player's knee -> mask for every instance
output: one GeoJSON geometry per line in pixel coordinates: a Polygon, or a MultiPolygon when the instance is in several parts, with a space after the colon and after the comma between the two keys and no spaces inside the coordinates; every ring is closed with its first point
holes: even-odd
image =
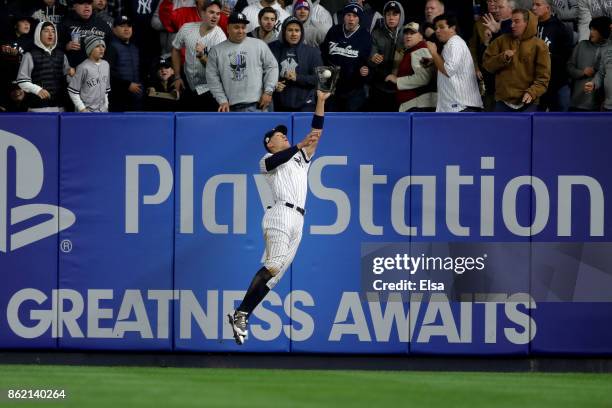
{"type": "Polygon", "coordinates": [[[275,262],[266,262],[265,266],[266,268],[272,276],[272,277],[276,276],[280,272],[282,264],[275,262]]]}

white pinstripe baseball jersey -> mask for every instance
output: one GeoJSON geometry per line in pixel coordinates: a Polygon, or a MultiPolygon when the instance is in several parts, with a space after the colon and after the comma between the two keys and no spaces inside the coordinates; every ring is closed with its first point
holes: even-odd
{"type": "Polygon", "coordinates": [[[205,46],[205,54],[214,46],[226,40],[226,36],[222,29],[217,26],[205,35],[201,36],[200,29],[202,23],[195,22],[193,23],[187,23],[183,25],[177,34],[173,42],[172,46],[177,49],[185,48],[185,74],[190,88],[200,95],[208,91],[206,76],[206,66],[202,64],[196,55],[196,48],[198,44],[205,46]]]}
{"type": "Polygon", "coordinates": [[[295,154],[290,160],[270,171],[266,170],[265,160],[273,154],[267,153],[260,161],[260,172],[265,175],[266,180],[272,190],[273,196],[275,202],[285,202],[290,203],[302,208],[305,208],[308,184],[307,180],[311,157],[302,149],[295,154]]]}
{"type": "Polygon", "coordinates": [[[463,39],[458,35],[453,35],[444,46],[442,53],[442,57],[444,60],[444,67],[449,77],[438,71],[437,81],[438,97],[436,110],[439,112],[458,112],[468,107],[482,107],[483,105],[479,90],[477,79],[473,62],[469,49],[463,39]]]}

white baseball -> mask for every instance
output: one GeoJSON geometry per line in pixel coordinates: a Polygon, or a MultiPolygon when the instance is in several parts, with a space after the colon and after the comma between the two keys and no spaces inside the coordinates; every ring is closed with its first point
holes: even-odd
{"type": "Polygon", "coordinates": [[[330,70],[324,70],[322,73],[323,78],[330,78],[332,74],[330,70]]]}

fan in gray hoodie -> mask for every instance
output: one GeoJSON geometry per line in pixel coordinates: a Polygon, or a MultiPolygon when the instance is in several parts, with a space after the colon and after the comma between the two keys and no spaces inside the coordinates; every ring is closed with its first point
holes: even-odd
{"type": "MultiPolygon", "coordinates": [[[[310,0],[297,0],[292,6],[293,15],[302,23],[304,35],[303,42],[308,45],[318,48],[325,38],[327,32],[331,26],[331,15],[329,19],[321,20],[316,18],[316,8],[310,0]]],[[[324,10],[320,5],[320,9],[324,10]]]]}
{"type": "Polygon", "coordinates": [[[567,64],[567,69],[572,82],[570,110],[575,111],[598,111],[600,104],[600,94],[596,92],[585,93],[584,87],[587,82],[593,81],[601,62],[602,52],[609,43],[607,39],[610,34],[610,27],[611,19],[607,17],[603,16],[594,18],[589,25],[591,32],[589,40],[582,40],[574,49],[572,55],[567,64]]]}
{"type": "Polygon", "coordinates": [[[368,64],[373,74],[373,80],[371,84],[369,103],[369,111],[393,112],[398,110],[396,99],[396,89],[395,85],[386,81],[387,76],[392,73],[394,66],[394,58],[396,49],[402,48],[403,38],[402,33],[402,29],[404,22],[404,10],[402,5],[397,1],[392,0],[387,2],[383,9],[383,18],[379,20],[377,25],[372,32],[372,48],[368,64]]]}
{"type": "Polygon", "coordinates": [[[601,56],[598,68],[593,79],[584,85],[584,90],[587,94],[603,88],[605,98],[603,104],[604,110],[612,111],[612,44],[609,39],[605,46],[602,47],[600,52],[601,56]]]}

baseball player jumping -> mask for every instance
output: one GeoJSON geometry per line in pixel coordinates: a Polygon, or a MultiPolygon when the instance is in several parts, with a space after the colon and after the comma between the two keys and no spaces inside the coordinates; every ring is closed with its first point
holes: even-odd
{"type": "Polygon", "coordinates": [[[248,333],[248,320],[251,313],[267,294],[279,281],[294,258],[302,236],[304,209],[307,193],[307,178],[311,159],[314,154],[323,129],[325,100],[329,97],[329,93],[317,91],[317,102],[310,133],[296,145],[290,146],[287,136],[287,126],[278,125],[264,135],[263,143],[267,152],[260,161],[260,171],[264,174],[273,194],[275,204],[267,209],[262,222],[265,244],[264,264],[253,278],[242,302],[233,315],[229,314],[228,318],[237,344],[242,345],[248,333]]]}

